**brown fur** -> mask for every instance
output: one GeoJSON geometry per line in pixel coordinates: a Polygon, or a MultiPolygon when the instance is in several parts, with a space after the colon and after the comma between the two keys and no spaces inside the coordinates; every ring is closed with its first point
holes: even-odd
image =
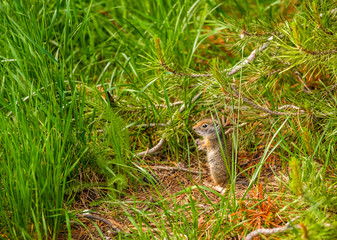
{"type": "Polygon", "coordinates": [[[225,161],[225,159],[227,163],[229,171],[231,169],[232,153],[232,142],[228,136],[223,136],[224,133],[221,126],[218,121],[210,119],[203,119],[194,126],[193,129],[199,135],[203,137],[203,141],[198,139],[196,141],[199,150],[206,150],[210,171],[211,176],[213,180],[216,184],[222,184],[226,183],[229,177],[229,174],[227,170],[225,161]],[[221,149],[222,147],[225,158],[224,160],[221,149]],[[221,145],[219,143],[218,134],[220,139],[221,145]]]}

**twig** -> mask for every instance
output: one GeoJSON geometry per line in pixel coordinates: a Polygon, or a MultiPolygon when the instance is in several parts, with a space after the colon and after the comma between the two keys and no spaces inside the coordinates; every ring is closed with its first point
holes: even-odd
{"type": "Polygon", "coordinates": [[[270,114],[279,115],[285,115],[286,113],[274,111],[267,109],[257,105],[248,99],[242,94],[239,94],[239,93],[234,86],[235,85],[231,85],[232,88],[238,98],[240,97],[244,100],[243,101],[247,103],[255,108],[259,109],[266,112],[270,114]]]}
{"type": "Polygon", "coordinates": [[[98,220],[105,223],[113,230],[112,234],[115,236],[116,235],[120,232],[121,232],[121,229],[120,229],[112,224],[111,222],[101,217],[87,213],[83,213],[83,215],[78,215],[77,213],[76,217],[79,218],[86,218],[94,220],[98,220]]]}
{"type": "Polygon", "coordinates": [[[236,127],[231,128],[226,131],[225,134],[226,135],[230,133],[235,129],[239,127],[241,127],[248,124],[249,123],[242,123],[240,124],[236,127]]]}
{"type": "Polygon", "coordinates": [[[295,71],[295,74],[300,82],[302,83],[304,87],[304,91],[309,94],[311,94],[312,93],[310,89],[308,87],[304,82],[300,75],[301,74],[297,71],[295,71]]]}
{"type": "MultiPolygon", "coordinates": [[[[270,43],[268,42],[267,42],[257,49],[253,50],[249,56],[243,61],[241,62],[230,70],[224,70],[220,72],[227,72],[227,76],[231,76],[238,72],[245,66],[252,62],[256,57],[257,52],[262,52],[269,47],[270,43]]],[[[159,53],[160,57],[159,56],[161,66],[168,71],[178,76],[188,76],[194,78],[209,77],[213,77],[213,74],[194,74],[184,73],[178,72],[172,69],[166,64],[162,58],[161,53],[159,53]]],[[[272,36],[267,39],[269,41],[273,40],[274,36],[272,36]]]]}
{"type": "MultiPolygon", "coordinates": [[[[243,94],[239,94],[239,93],[236,89],[234,85],[231,85],[232,88],[238,98],[240,97],[244,100],[243,101],[247,103],[253,107],[257,109],[259,109],[270,114],[276,115],[280,115],[295,114],[293,113],[287,113],[283,112],[273,111],[269,109],[261,107],[262,106],[257,105],[250,100],[246,98],[243,94]]],[[[234,81],[235,83],[235,78],[234,81]]],[[[289,104],[288,106],[290,106],[289,104]]],[[[294,105],[293,107],[295,107],[294,105]]]]}
{"type": "MultiPolygon", "coordinates": [[[[242,62],[235,67],[230,71],[229,71],[227,75],[230,76],[231,76],[238,72],[245,66],[252,62],[256,57],[256,53],[259,52],[263,52],[270,44],[271,43],[267,42],[257,49],[253,50],[249,56],[242,62]]],[[[268,38],[268,41],[271,41],[273,39],[273,35],[272,37],[268,38]]]]}
{"type": "Polygon", "coordinates": [[[141,124],[135,126],[140,128],[141,127],[152,127],[159,126],[166,127],[166,124],[162,123],[151,123],[147,124],[141,124]]]}
{"type": "Polygon", "coordinates": [[[157,145],[150,149],[147,149],[147,150],[136,154],[136,156],[144,156],[148,154],[151,154],[156,152],[161,148],[165,141],[165,139],[164,138],[166,134],[164,133],[162,136],[162,137],[158,143],[157,145]]]}
{"type": "MultiPolygon", "coordinates": [[[[136,154],[136,156],[144,156],[148,154],[151,154],[156,152],[161,148],[165,141],[165,137],[166,133],[163,133],[162,137],[158,143],[157,145],[152,148],[142,152],[136,154]]],[[[180,113],[185,109],[186,104],[184,102],[180,108],[178,112],[175,112],[175,113],[172,117],[172,119],[174,118],[177,113],[180,113]]],[[[199,92],[191,101],[192,104],[202,93],[203,92],[199,92]]],[[[170,125],[172,120],[171,121],[170,119],[166,124],[166,126],[170,125]]]]}
{"type": "Polygon", "coordinates": [[[226,108],[228,108],[232,110],[232,111],[237,110],[247,110],[248,108],[249,107],[242,106],[238,107],[240,106],[228,106],[230,107],[226,106],[226,108]]]}
{"type": "Polygon", "coordinates": [[[206,174],[208,173],[196,171],[181,167],[174,167],[158,166],[149,166],[150,168],[155,169],[161,170],[176,171],[180,171],[196,174],[206,174]]]}
{"type": "MultiPolygon", "coordinates": [[[[292,222],[299,218],[300,217],[297,217],[293,219],[284,226],[283,227],[279,227],[270,229],[258,229],[250,233],[246,236],[245,240],[253,240],[253,238],[260,235],[260,234],[264,235],[268,235],[283,232],[294,228],[289,224],[292,222]]],[[[293,226],[296,228],[298,228],[301,226],[298,224],[293,226]]]]}
{"type": "MultiPolygon", "coordinates": [[[[176,101],[178,102],[174,102],[169,104],[171,107],[174,106],[178,105],[183,104],[183,101],[176,101]]],[[[157,104],[159,105],[154,105],[157,106],[167,108],[167,105],[165,104],[157,104]]]]}
{"type": "MultiPolygon", "coordinates": [[[[183,104],[183,101],[176,101],[178,102],[174,102],[169,104],[171,107],[183,104]]],[[[159,107],[167,108],[167,105],[165,104],[154,104],[154,106],[159,107]]],[[[127,105],[127,107],[131,108],[135,108],[142,109],[147,107],[136,107],[131,105],[127,105]]],[[[149,108],[152,108],[151,104],[150,106],[146,106],[149,108]]]]}
{"type": "Polygon", "coordinates": [[[278,106],[278,110],[285,109],[286,108],[290,108],[298,110],[300,110],[300,108],[296,106],[292,105],[284,105],[279,107],[278,106]]]}

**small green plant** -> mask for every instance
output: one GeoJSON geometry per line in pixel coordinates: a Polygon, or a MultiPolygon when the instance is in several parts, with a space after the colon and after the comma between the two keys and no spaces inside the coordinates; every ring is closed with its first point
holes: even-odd
{"type": "Polygon", "coordinates": [[[292,156],[289,162],[290,174],[291,181],[290,182],[290,187],[293,193],[299,196],[302,196],[303,192],[303,188],[302,177],[302,170],[300,162],[297,158],[293,157],[292,156]]]}
{"type": "MultiPolygon", "coordinates": [[[[108,189],[110,194],[113,199],[122,193],[123,190],[136,179],[134,175],[135,173],[134,169],[131,164],[130,160],[132,156],[131,155],[128,130],[126,122],[112,110],[108,106],[103,110],[102,120],[106,121],[104,125],[102,125],[103,129],[101,134],[102,138],[98,135],[90,145],[88,153],[83,157],[82,164],[87,167],[91,167],[95,172],[101,175],[106,183],[104,188],[108,189]]],[[[95,109],[98,115],[100,113],[99,108],[95,109]]],[[[102,188],[102,184],[100,184],[100,188],[102,188]]]]}

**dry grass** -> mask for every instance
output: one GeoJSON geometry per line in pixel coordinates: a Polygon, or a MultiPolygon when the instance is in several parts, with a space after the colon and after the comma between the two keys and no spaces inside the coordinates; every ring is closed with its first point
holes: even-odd
{"type": "MultiPolygon", "coordinates": [[[[156,185],[149,185],[139,184],[135,186],[129,186],[118,204],[109,203],[92,206],[93,202],[103,200],[98,192],[92,189],[86,189],[78,193],[72,209],[77,210],[89,209],[98,213],[103,217],[125,233],[131,233],[135,230],[134,226],[126,216],[125,211],[127,211],[131,216],[136,217],[134,213],[135,209],[142,211],[149,215],[160,218],[164,213],[168,209],[177,209],[177,205],[184,206],[189,205],[191,201],[195,201],[195,205],[201,213],[198,218],[199,229],[206,237],[214,219],[214,204],[218,205],[222,200],[216,192],[226,196],[229,186],[225,187],[213,185],[209,174],[190,174],[177,170],[160,170],[152,169],[151,171],[157,180],[156,185]],[[161,209],[161,204],[155,204],[159,201],[168,203],[167,209],[161,209]],[[200,191],[199,187],[209,188],[211,191],[200,191]]],[[[239,183],[235,185],[235,198],[240,199],[239,210],[225,217],[229,221],[234,225],[240,222],[245,222],[235,229],[238,239],[243,239],[244,233],[253,230],[262,226],[268,226],[272,227],[281,225],[284,222],[282,217],[277,215],[280,208],[280,197],[272,198],[267,194],[280,191],[280,182],[275,178],[271,169],[276,172],[281,170],[281,166],[276,156],[271,155],[262,170],[259,185],[253,188],[245,198],[244,196],[247,190],[249,179],[242,175],[238,177],[239,183]]],[[[91,220],[82,220],[85,226],[72,225],[72,234],[73,239],[91,239],[92,235],[95,239],[101,239],[96,228],[91,222],[91,220]]],[[[255,170],[254,166],[259,160],[258,156],[263,153],[248,154],[243,152],[239,154],[239,165],[243,171],[249,167],[248,174],[255,170]]],[[[191,161],[190,170],[195,171],[208,172],[208,168],[205,162],[199,162],[196,158],[191,161]]],[[[160,158],[161,154],[156,154],[145,158],[146,162],[152,165],[160,164],[162,162],[160,158]]],[[[108,236],[113,237],[108,226],[100,221],[96,221],[97,225],[102,232],[104,236],[108,236]]],[[[166,167],[183,167],[181,162],[179,165],[173,162],[166,167]]],[[[154,224],[151,226],[154,233],[159,230],[154,224]]],[[[192,218],[193,214],[188,213],[188,210],[182,213],[192,218]]],[[[149,230],[144,223],[144,231],[149,230]]],[[[96,175],[94,182],[99,181],[96,175]]],[[[60,234],[60,239],[65,235],[60,234]]],[[[170,162],[167,158],[165,162],[170,162]]]]}

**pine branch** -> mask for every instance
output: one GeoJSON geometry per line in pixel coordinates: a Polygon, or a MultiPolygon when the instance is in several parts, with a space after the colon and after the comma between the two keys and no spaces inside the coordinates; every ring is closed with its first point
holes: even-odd
{"type": "Polygon", "coordinates": [[[144,156],[155,153],[156,152],[162,147],[165,141],[165,134],[166,136],[165,132],[162,136],[162,137],[158,143],[158,144],[153,147],[154,148],[148,149],[147,150],[136,154],[136,156],[144,156]]]}
{"type": "Polygon", "coordinates": [[[300,108],[296,106],[288,104],[289,105],[285,105],[278,107],[278,111],[279,110],[287,108],[290,108],[298,110],[300,110],[300,108]]]}
{"type": "Polygon", "coordinates": [[[301,51],[309,55],[319,56],[328,55],[332,55],[337,53],[337,50],[336,49],[332,49],[324,51],[315,51],[306,49],[299,45],[298,48],[301,51]]]}
{"type": "MultiPolygon", "coordinates": [[[[230,70],[224,70],[220,72],[222,73],[226,72],[227,76],[231,76],[235,74],[241,70],[244,67],[254,61],[258,52],[262,52],[269,47],[270,43],[269,42],[267,42],[257,49],[253,50],[249,56],[243,61],[239,63],[238,64],[238,65],[234,67],[230,70]]],[[[163,59],[162,53],[161,53],[159,40],[157,40],[156,44],[158,51],[159,60],[162,67],[166,70],[178,76],[188,76],[193,78],[212,77],[213,77],[213,74],[194,74],[184,73],[178,72],[172,69],[167,65],[163,59]]],[[[268,37],[268,41],[269,41],[273,40],[274,36],[268,37]]]]}
{"type": "MultiPolygon", "coordinates": [[[[156,152],[161,148],[165,141],[165,139],[166,133],[163,133],[162,137],[158,143],[157,145],[152,148],[142,152],[136,154],[136,156],[145,156],[149,154],[155,153],[156,152]]],[[[172,116],[172,120],[174,118],[177,113],[181,113],[185,108],[186,104],[184,103],[180,108],[178,112],[174,112],[176,113],[172,116]]],[[[199,92],[191,101],[192,104],[202,93],[203,92],[199,92]]],[[[169,120],[166,124],[166,126],[169,126],[171,124],[171,120],[169,120]]]]}
{"type": "MultiPolygon", "coordinates": [[[[260,47],[257,49],[253,50],[249,56],[242,62],[240,63],[230,71],[228,72],[227,76],[231,76],[238,72],[245,66],[252,62],[256,57],[256,53],[258,52],[262,52],[269,47],[270,43],[268,42],[267,43],[265,43],[260,47]]],[[[268,38],[268,41],[274,40],[273,39],[273,35],[272,37],[268,38]]]]}
{"type": "MultiPolygon", "coordinates": [[[[244,100],[243,101],[255,108],[263,111],[273,115],[280,115],[295,114],[293,113],[288,113],[275,111],[265,108],[262,107],[254,103],[250,100],[245,97],[242,93],[240,94],[236,89],[234,85],[231,85],[232,88],[238,98],[240,97],[244,100]]],[[[292,106],[292,108],[299,109],[298,107],[291,105],[285,105],[284,108],[287,107],[292,106]]],[[[235,78],[234,81],[235,83],[235,78]]]]}

